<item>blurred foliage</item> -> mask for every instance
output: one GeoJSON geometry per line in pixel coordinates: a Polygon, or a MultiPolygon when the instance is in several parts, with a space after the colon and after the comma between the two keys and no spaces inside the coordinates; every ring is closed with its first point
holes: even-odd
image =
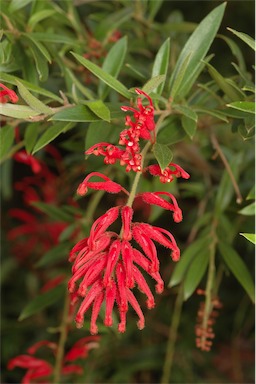
{"type": "MultiPolygon", "coordinates": [[[[2,255],[2,383],[20,383],[24,370],[6,371],[6,365],[11,358],[22,353],[33,343],[42,339],[58,341],[57,327],[61,320],[65,285],[60,285],[54,292],[42,293],[41,289],[49,280],[59,275],[70,276],[68,254],[76,239],[87,235],[92,221],[113,204],[115,197],[89,194],[85,199],[78,199],[74,193],[87,172],[104,170],[102,160],[92,156],[85,159],[84,151],[98,141],[117,142],[120,128],[124,126],[124,114],[119,108],[134,98],[134,86],[150,94],[159,111],[168,111],[157,137],[158,147],[149,155],[148,162],[155,156],[161,166],[171,157],[191,174],[190,181],[159,185],[159,180],[143,177],[139,190],[167,190],[178,195],[184,218],[182,223],[171,228],[182,251],[178,265],[171,263],[166,251],[161,249],[161,270],[166,286],[164,293],[157,297],[155,309],[150,312],[145,308],[146,328],[138,332],[133,314],[129,314],[127,332],[121,336],[111,329],[100,327],[100,347],[90,353],[84,364],[85,369],[83,377],[71,378],[73,383],[160,383],[169,358],[172,362],[171,383],[252,383],[254,378],[254,308],[253,262],[254,204],[254,92],[252,39],[254,22],[254,4],[250,1],[231,1],[226,4],[218,1],[99,1],[3,0],[1,8],[0,82],[13,89],[19,96],[19,102],[1,104],[2,123],[1,129],[2,255]],[[206,291],[205,306],[208,318],[212,309],[211,298],[218,297],[223,305],[214,325],[215,338],[210,352],[203,352],[195,347],[195,328],[200,299],[196,294],[197,287],[206,291]],[[49,169],[52,177],[29,182],[34,175],[30,167],[15,160],[15,154],[24,148],[49,169]],[[10,213],[13,208],[29,212],[39,225],[30,224],[30,237],[23,230],[11,239],[10,232],[21,227],[21,220],[10,213]],[[173,360],[166,352],[171,345],[170,326],[179,304],[181,311],[173,360]],[[55,223],[62,223],[57,233],[50,233],[55,223]],[[32,195],[37,196],[33,204],[28,204],[32,195]],[[159,148],[165,151],[163,156],[159,156],[159,148]]],[[[165,228],[170,227],[170,218],[158,208],[149,210],[137,207],[136,215],[165,228]]],[[[108,175],[129,189],[133,180],[119,165],[107,167],[108,175]]],[[[88,334],[88,322],[83,329],[78,331],[72,323],[67,345],[88,334]]]]}

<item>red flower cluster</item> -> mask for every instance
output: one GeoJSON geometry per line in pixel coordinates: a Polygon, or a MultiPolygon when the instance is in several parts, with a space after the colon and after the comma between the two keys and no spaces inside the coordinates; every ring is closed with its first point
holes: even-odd
{"type": "MultiPolygon", "coordinates": [[[[53,373],[54,368],[51,364],[44,360],[33,356],[40,347],[45,346],[52,350],[55,354],[57,350],[57,344],[46,340],[41,340],[43,341],[38,342],[33,345],[27,350],[28,354],[19,355],[9,361],[7,368],[10,370],[14,369],[16,367],[27,369],[27,371],[20,383],[25,384],[35,383],[39,379],[43,378],[45,379],[50,377],[53,373]]],[[[85,359],[88,355],[89,350],[93,349],[98,347],[99,336],[89,336],[89,337],[85,337],[77,341],[73,346],[67,353],[64,358],[64,362],[62,368],[62,375],[77,374],[83,374],[83,366],[76,364],[68,364],[78,359],[85,359]]],[[[45,384],[48,383],[44,381],[45,384]]]]}
{"type": "Polygon", "coordinates": [[[13,103],[17,103],[19,99],[16,93],[12,90],[5,86],[4,84],[0,83],[0,87],[4,89],[0,90],[0,103],[8,103],[6,102],[11,101],[13,103]]]}
{"type": "Polygon", "coordinates": [[[138,111],[135,108],[124,106],[120,109],[124,111],[133,111],[134,121],[132,120],[130,116],[126,116],[126,121],[125,125],[130,128],[123,130],[120,134],[119,144],[126,147],[122,149],[112,144],[104,142],[98,143],[94,145],[86,151],[87,155],[93,154],[97,156],[101,155],[104,156],[104,160],[105,164],[114,164],[118,159],[121,166],[126,166],[126,171],[128,172],[132,170],[136,172],[142,171],[141,161],[142,159],[140,152],[141,152],[139,141],[141,139],[155,141],[155,133],[154,110],[151,98],[146,93],[139,89],[135,89],[136,93],[145,96],[148,100],[150,104],[145,107],[142,103],[141,98],[138,98],[137,103],[138,111]]]}
{"type": "MultiPolygon", "coordinates": [[[[126,328],[126,316],[129,303],[139,316],[138,328],[143,329],[145,321],[141,308],[132,291],[136,284],[147,297],[147,306],[150,310],[155,304],[153,295],[140,269],[142,269],[156,281],[156,293],[162,293],[164,284],[159,272],[159,263],[155,242],[169,249],[173,260],[178,262],[180,255],[180,251],[172,234],[167,230],[145,223],[132,222],[133,210],[130,206],[125,205],[111,208],[96,220],[92,226],[89,237],[82,240],[75,245],[71,251],[69,261],[73,262],[72,275],[67,287],[73,296],[73,305],[82,297],[82,302],[76,316],[77,327],[82,327],[85,313],[92,306],[91,326],[90,330],[92,334],[99,332],[96,323],[103,300],[106,306],[104,325],[112,327],[112,313],[115,302],[119,310],[120,320],[118,330],[123,333],[126,328]],[[120,214],[122,223],[120,234],[110,230],[109,227],[116,222],[120,214]],[[142,251],[137,250],[131,243],[133,239],[142,251]]],[[[181,211],[174,196],[167,192],[146,192],[139,195],[145,203],[157,205],[173,212],[174,220],[179,223],[182,219],[181,211]],[[165,195],[171,198],[172,203],[159,196],[165,195]]],[[[97,177],[101,175],[105,182],[90,182],[90,177],[96,174],[92,173],[78,186],[78,193],[83,195],[88,188],[107,190],[107,192],[117,193],[124,189],[118,184],[111,181],[103,175],[97,173],[97,177]]]]}

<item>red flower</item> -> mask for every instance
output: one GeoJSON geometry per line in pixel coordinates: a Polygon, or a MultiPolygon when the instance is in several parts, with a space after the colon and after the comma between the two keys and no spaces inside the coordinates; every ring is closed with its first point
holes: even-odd
{"type": "Polygon", "coordinates": [[[44,360],[36,358],[32,356],[26,355],[19,355],[9,361],[7,368],[10,370],[14,369],[16,367],[27,369],[27,371],[21,382],[23,384],[27,384],[34,383],[36,379],[49,377],[52,374],[53,370],[52,366],[44,360]]]}
{"type": "Polygon", "coordinates": [[[161,170],[160,166],[156,164],[152,165],[149,166],[148,169],[151,175],[156,176],[160,176],[160,181],[163,183],[168,183],[172,181],[173,180],[173,176],[180,177],[185,178],[183,179],[188,179],[190,176],[187,172],[183,170],[183,168],[174,163],[170,163],[164,170],[161,170]],[[174,169],[173,171],[170,167],[171,167],[175,168],[174,169]]]}
{"type": "Polygon", "coordinates": [[[29,154],[24,150],[22,150],[16,153],[15,152],[14,159],[17,161],[31,166],[31,168],[34,173],[38,173],[42,170],[42,166],[39,160],[38,160],[33,156],[29,154]]]}
{"type": "Polygon", "coordinates": [[[126,166],[126,171],[128,172],[132,170],[136,172],[142,171],[141,162],[142,159],[139,141],[141,138],[155,142],[155,134],[154,109],[152,100],[146,93],[139,89],[135,89],[137,94],[145,96],[149,102],[149,105],[143,106],[141,98],[138,98],[137,103],[137,109],[126,106],[120,107],[124,111],[132,111],[134,119],[133,121],[130,116],[126,116],[126,121],[125,125],[130,128],[123,130],[120,134],[119,144],[126,149],[122,149],[112,144],[104,142],[98,143],[94,145],[85,152],[87,155],[92,154],[97,156],[101,155],[104,156],[104,160],[105,164],[115,164],[118,159],[121,166],[126,166]],[[152,139],[151,132],[153,132],[153,137],[152,139]]]}
{"type": "Polygon", "coordinates": [[[6,103],[10,100],[13,103],[17,103],[19,99],[16,93],[12,90],[5,86],[4,84],[0,83],[0,87],[4,89],[0,91],[0,103],[6,103]]]}

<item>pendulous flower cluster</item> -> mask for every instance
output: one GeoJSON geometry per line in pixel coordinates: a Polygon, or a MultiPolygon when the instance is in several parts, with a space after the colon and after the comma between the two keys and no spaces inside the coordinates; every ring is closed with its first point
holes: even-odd
{"type": "MultiPolygon", "coordinates": [[[[113,310],[115,305],[117,306],[120,320],[118,326],[119,332],[125,332],[129,305],[134,309],[139,319],[137,324],[139,329],[144,329],[145,321],[142,309],[133,291],[136,286],[147,297],[146,304],[149,310],[155,306],[154,296],[143,273],[155,280],[155,293],[163,293],[164,283],[160,274],[157,247],[159,245],[169,249],[173,261],[178,261],[180,257],[180,251],[173,236],[168,230],[142,222],[133,222],[133,201],[137,196],[146,204],[155,205],[172,212],[174,221],[178,223],[182,220],[182,213],[175,198],[171,193],[162,191],[138,193],[131,196],[128,191],[102,173],[92,171],[77,188],[78,195],[84,195],[89,188],[96,190],[103,190],[110,193],[125,193],[128,197],[128,202],[111,208],[94,222],[91,228],[89,236],[78,242],[73,248],[70,253],[69,261],[73,263],[72,270],[72,276],[69,281],[68,288],[72,298],[72,304],[80,303],[75,319],[78,329],[83,326],[85,313],[91,308],[91,319],[90,332],[95,335],[98,331],[97,321],[101,308],[105,305],[105,312],[104,325],[113,326],[113,310]],[[120,233],[114,231],[110,228],[113,224],[117,225],[121,218],[120,233]],[[90,181],[94,177],[99,177],[101,181],[90,181]]],[[[131,107],[122,107],[122,111],[133,111],[133,118],[126,116],[126,124],[129,128],[121,132],[119,143],[124,149],[118,147],[108,143],[99,143],[87,150],[85,154],[103,155],[105,164],[114,164],[118,159],[121,165],[126,165],[126,171],[132,170],[141,173],[147,169],[152,176],[159,176],[161,183],[169,183],[176,177],[189,178],[189,174],[173,162],[163,171],[156,163],[143,170],[143,159],[141,154],[140,139],[147,140],[154,144],[156,138],[153,103],[150,97],[141,90],[136,89],[136,93],[145,96],[150,103],[144,107],[139,97],[137,103],[138,110],[131,107]]]]}

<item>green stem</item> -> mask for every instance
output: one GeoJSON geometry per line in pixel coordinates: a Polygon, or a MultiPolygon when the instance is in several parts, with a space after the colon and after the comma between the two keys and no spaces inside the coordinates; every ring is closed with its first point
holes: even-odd
{"type": "Polygon", "coordinates": [[[56,384],[60,384],[61,374],[63,363],[63,361],[65,346],[66,341],[68,332],[68,317],[70,300],[69,299],[69,293],[67,292],[65,299],[63,312],[62,321],[60,328],[60,336],[58,346],[55,363],[54,374],[53,383],[56,384]]]}
{"type": "Polygon", "coordinates": [[[174,310],[169,331],[169,335],[168,339],[167,348],[165,359],[161,381],[160,383],[163,384],[170,383],[171,371],[173,363],[173,358],[175,349],[175,345],[177,337],[178,326],[179,326],[182,307],[183,301],[183,287],[182,283],[179,287],[179,289],[178,294],[175,303],[174,310]]]}

